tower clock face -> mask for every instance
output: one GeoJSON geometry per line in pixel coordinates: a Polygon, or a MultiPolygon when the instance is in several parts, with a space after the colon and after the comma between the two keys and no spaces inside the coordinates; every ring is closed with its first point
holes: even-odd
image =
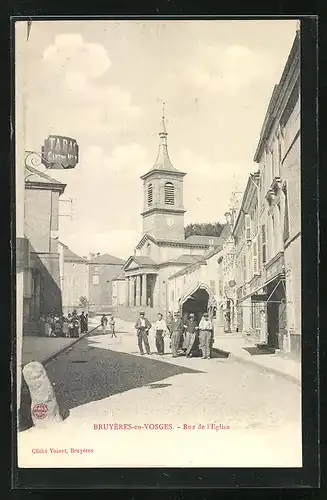
{"type": "Polygon", "coordinates": [[[167,220],[167,224],[170,228],[171,227],[174,225],[174,219],[172,218],[168,218],[167,220]]]}

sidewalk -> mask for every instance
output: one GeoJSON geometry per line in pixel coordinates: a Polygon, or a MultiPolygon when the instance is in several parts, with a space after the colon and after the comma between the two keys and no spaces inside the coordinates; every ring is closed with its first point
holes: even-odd
{"type": "MultiPolygon", "coordinates": [[[[45,363],[51,360],[68,347],[73,345],[81,339],[85,337],[88,334],[84,334],[77,338],[65,338],[61,337],[57,338],[53,337],[49,338],[36,336],[27,336],[23,338],[23,344],[22,363],[24,365],[32,361],[38,361],[42,363],[45,363]]],[[[89,330],[92,331],[99,323],[94,317],[89,322],[89,330]]]]}
{"type": "Polygon", "coordinates": [[[214,348],[224,351],[229,352],[231,356],[243,362],[255,364],[265,370],[282,375],[286,378],[298,384],[301,384],[301,362],[285,357],[279,356],[278,353],[274,354],[251,355],[244,348],[255,344],[249,340],[245,339],[241,336],[224,334],[215,338],[214,348]]]}

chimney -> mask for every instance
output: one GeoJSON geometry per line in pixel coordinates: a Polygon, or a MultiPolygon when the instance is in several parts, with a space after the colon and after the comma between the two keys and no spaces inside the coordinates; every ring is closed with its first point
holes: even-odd
{"type": "Polygon", "coordinates": [[[91,260],[95,258],[95,253],[90,253],[89,256],[89,260],[91,260]]]}

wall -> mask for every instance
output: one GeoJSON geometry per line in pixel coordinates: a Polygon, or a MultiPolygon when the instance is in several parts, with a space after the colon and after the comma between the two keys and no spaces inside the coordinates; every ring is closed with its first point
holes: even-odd
{"type": "Polygon", "coordinates": [[[112,285],[111,280],[116,276],[117,276],[122,269],[122,265],[103,264],[101,265],[88,263],[89,271],[89,301],[90,307],[102,307],[111,305],[112,297],[112,285]],[[93,276],[98,274],[99,278],[99,285],[93,285],[93,276]],[[98,268],[98,271],[95,270],[98,268]]]}
{"type": "Polygon", "coordinates": [[[184,230],[184,214],[178,214],[160,213],[156,212],[151,214],[150,214],[143,217],[143,232],[151,235],[156,238],[160,239],[164,239],[176,241],[181,241],[185,239],[184,230]],[[170,219],[174,221],[174,225],[169,225],[169,221],[170,219]]]}
{"type": "Polygon", "coordinates": [[[50,252],[50,236],[51,214],[51,191],[46,189],[25,189],[25,235],[29,240],[35,252],[50,252]]]}
{"type": "Polygon", "coordinates": [[[63,306],[65,314],[73,309],[79,307],[80,301],[80,297],[85,296],[89,300],[89,284],[88,267],[87,263],[75,262],[64,262],[63,289],[63,306]]]}

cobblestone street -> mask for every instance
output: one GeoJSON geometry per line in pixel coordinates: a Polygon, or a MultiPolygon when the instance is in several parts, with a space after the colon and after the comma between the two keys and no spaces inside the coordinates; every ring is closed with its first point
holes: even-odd
{"type": "MultiPolygon", "coordinates": [[[[241,363],[232,358],[214,357],[210,360],[178,358],[172,359],[170,353],[160,357],[156,354],[142,356],[138,354],[136,336],[129,323],[117,320],[117,339],[99,333],[83,339],[70,349],[47,364],[47,372],[54,385],[60,406],[69,416],[50,434],[41,433],[40,447],[73,448],[92,447],[94,453],[79,455],[80,466],[92,464],[92,460],[105,466],[144,466],[151,462],[152,466],[168,465],[177,466],[184,462],[192,466],[301,466],[300,387],[278,375],[262,371],[258,366],[241,363]],[[139,425],[139,430],[114,430],[94,429],[95,425],[112,423],[139,425]],[[165,424],[173,426],[171,430],[146,430],[143,424],[165,424]],[[172,456],[170,452],[172,444],[177,438],[180,443],[180,450],[172,456]],[[216,425],[219,430],[206,429],[208,423],[216,425]],[[202,430],[198,429],[199,424],[206,427],[202,430]],[[126,454],[126,445],[131,452],[126,454]]],[[[64,462],[68,467],[71,459],[69,454],[60,455],[53,453],[42,455],[28,453],[28,447],[35,447],[36,437],[39,432],[36,428],[20,433],[21,454],[37,466],[59,466],[64,462]]],[[[154,350],[154,340],[150,332],[150,345],[154,350]]]]}

